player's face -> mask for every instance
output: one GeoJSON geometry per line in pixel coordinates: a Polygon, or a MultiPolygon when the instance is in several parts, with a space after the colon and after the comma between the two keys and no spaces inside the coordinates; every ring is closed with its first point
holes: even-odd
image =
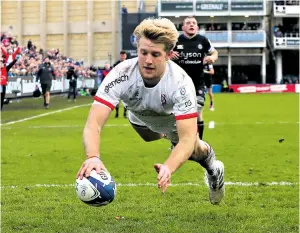
{"type": "Polygon", "coordinates": [[[196,19],[192,18],[187,18],[186,20],[185,18],[182,28],[183,32],[189,36],[192,36],[196,34],[199,29],[199,27],[198,27],[196,19]]]}
{"type": "Polygon", "coordinates": [[[164,44],[158,44],[154,43],[150,40],[145,38],[141,38],[139,41],[138,46],[138,54],[139,70],[141,74],[144,79],[154,79],[161,78],[165,71],[166,67],[166,62],[168,59],[168,55],[166,51],[164,49],[164,44]]]}

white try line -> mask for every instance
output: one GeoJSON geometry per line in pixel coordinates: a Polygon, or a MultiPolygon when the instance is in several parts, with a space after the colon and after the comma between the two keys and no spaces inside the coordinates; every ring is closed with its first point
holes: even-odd
{"type": "Polygon", "coordinates": [[[82,104],[84,105],[79,105],[71,107],[58,110],[41,114],[34,116],[26,118],[20,119],[21,120],[12,121],[5,123],[1,124],[1,126],[8,125],[9,125],[22,122],[38,118],[54,114],[70,110],[91,105],[92,104],[82,104]]]}
{"type": "MultiPolygon", "coordinates": [[[[223,122],[219,122],[219,123],[211,121],[208,125],[205,125],[209,128],[215,128],[216,125],[222,126],[229,125],[269,125],[280,124],[278,125],[287,124],[299,124],[299,122],[285,122],[281,121],[277,122],[263,122],[243,123],[239,123],[229,122],[227,123],[223,122]]],[[[33,129],[52,128],[82,128],[84,127],[84,123],[83,125],[73,125],[69,124],[71,125],[40,125],[22,126],[18,126],[18,128],[29,128],[33,129]]],[[[126,127],[131,126],[130,124],[107,124],[103,127],[126,127]]],[[[13,123],[12,122],[6,123],[3,124],[1,128],[4,130],[9,130],[14,128],[12,127],[7,127],[4,125],[13,124],[19,122],[24,121],[24,119],[13,123]]],[[[33,117],[36,118],[38,117],[33,117]]]]}
{"type": "MultiPolygon", "coordinates": [[[[299,182],[290,182],[282,181],[280,182],[225,182],[225,185],[230,186],[281,186],[295,186],[299,185],[299,182]]],[[[75,187],[75,183],[73,184],[39,184],[27,185],[17,186],[11,185],[13,186],[1,186],[0,188],[2,189],[29,188],[51,188],[49,187],[58,188],[71,187],[75,187]]],[[[117,183],[118,188],[119,187],[157,187],[157,183],[117,183]]],[[[188,182],[190,183],[178,183],[170,184],[169,186],[177,187],[196,186],[206,186],[205,183],[192,183],[188,182]]]]}

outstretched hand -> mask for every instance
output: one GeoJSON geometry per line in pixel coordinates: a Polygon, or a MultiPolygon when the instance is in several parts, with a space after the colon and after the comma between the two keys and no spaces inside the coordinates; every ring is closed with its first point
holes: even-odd
{"type": "Polygon", "coordinates": [[[83,179],[84,175],[85,177],[89,177],[92,170],[96,170],[97,174],[99,174],[101,170],[107,170],[101,160],[97,157],[92,157],[94,158],[88,158],[82,165],[77,174],[76,178],[83,179]]]}
{"type": "Polygon", "coordinates": [[[163,164],[155,164],[154,167],[156,171],[158,174],[157,178],[158,182],[158,188],[160,188],[161,189],[164,194],[167,188],[170,183],[171,179],[171,172],[168,166],[163,164]]]}

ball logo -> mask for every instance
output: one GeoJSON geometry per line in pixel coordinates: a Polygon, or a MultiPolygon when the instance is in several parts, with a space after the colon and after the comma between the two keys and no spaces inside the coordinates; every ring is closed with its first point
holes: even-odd
{"type": "Polygon", "coordinates": [[[198,44],[198,49],[202,50],[201,49],[204,47],[200,44],[198,44]]]}
{"type": "Polygon", "coordinates": [[[137,40],[135,35],[133,33],[130,37],[130,41],[132,45],[132,46],[136,48],[137,46],[137,40]]]}
{"type": "Polygon", "coordinates": [[[85,190],[82,190],[81,195],[84,196],[85,196],[86,192],[85,190]]]}
{"type": "Polygon", "coordinates": [[[104,180],[108,180],[108,178],[106,174],[102,171],[101,171],[99,175],[100,175],[100,177],[104,180]]]}

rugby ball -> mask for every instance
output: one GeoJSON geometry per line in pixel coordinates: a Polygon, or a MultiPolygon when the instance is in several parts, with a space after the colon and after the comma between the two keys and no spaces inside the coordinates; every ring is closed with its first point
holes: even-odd
{"type": "Polygon", "coordinates": [[[113,201],[115,197],[116,193],[116,184],[114,180],[111,175],[107,171],[103,170],[100,171],[100,174],[97,174],[95,170],[92,170],[89,177],[85,177],[81,180],[76,178],[75,190],[77,195],[80,200],[90,206],[98,207],[107,205],[113,201]]]}

